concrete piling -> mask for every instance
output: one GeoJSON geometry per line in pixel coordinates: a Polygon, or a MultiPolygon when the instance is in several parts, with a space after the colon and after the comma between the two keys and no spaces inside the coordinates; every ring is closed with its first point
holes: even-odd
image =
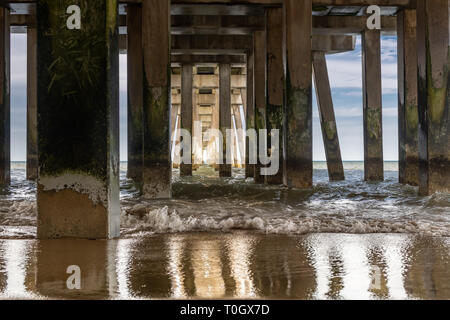
{"type": "Polygon", "coordinates": [[[36,180],[38,177],[38,168],[37,123],[37,31],[36,26],[31,26],[27,28],[27,165],[26,172],[27,180],[36,180]]]}
{"type": "Polygon", "coordinates": [[[66,27],[66,9],[74,2],[67,0],[56,1],[50,0],[39,0],[37,4],[38,30],[38,140],[39,174],[37,198],[38,216],[37,230],[38,238],[76,238],[101,239],[118,237],[120,232],[119,176],[119,92],[118,1],[112,0],[90,1],[86,0],[78,1],[81,13],[81,22],[80,29],[66,27]]]}
{"type": "Polygon", "coordinates": [[[300,2],[294,0],[290,0],[286,2],[286,45],[287,55],[286,59],[287,73],[286,99],[285,114],[285,150],[286,160],[284,164],[285,168],[284,182],[288,187],[301,188],[308,188],[312,187],[313,180],[312,135],[312,58],[311,54],[312,48],[311,38],[312,32],[312,1],[308,0],[300,2]]]}
{"type": "Polygon", "coordinates": [[[362,50],[363,72],[363,111],[364,133],[364,150],[365,172],[364,176],[366,181],[384,181],[383,143],[382,116],[382,90],[381,67],[381,47],[380,30],[365,30],[362,34],[362,50]]]}
{"type": "Polygon", "coordinates": [[[419,192],[423,195],[428,195],[438,192],[450,192],[450,137],[449,78],[449,8],[447,0],[435,0],[431,1],[417,0],[417,37],[418,59],[418,90],[419,112],[419,192]]]}
{"type": "Polygon", "coordinates": [[[399,119],[399,182],[415,186],[418,186],[419,168],[418,122],[418,109],[417,60],[416,11],[405,9],[398,13],[397,19],[398,48],[398,78],[399,110],[398,115],[399,119]]]}
{"type": "Polygon", "coordinates": [[[254,81],[255,103],[255,128],[257,132],[258,140],[258,162],[255,168],[254,178],[256,183],[261,184],[265,182],[265,176],[261,175],[261,171],[262,165],[260,161],[260,130],[263,130],[267,128],[266,121],[267,85],[266,42],[266,31],[255,31],[254,36],[255,59],[254,66],[254,81]]]}
{"type": "Polygon", "coordinates": [[[127,62],[128,66],[127,71],[128,101],[128,156],[128,169],[127,176],[132,179],[141,187],[143,176],[143,128],[144,124],[143,111],[143,61],[142,38],[142,10],[140,6],[136,5],[129,5],[127,8],[127,29],[128,33],[127,40],[127,62]]]}
{"type": "Polygon", "coordinates": [[[224,178],[232,176],[232,163],[227,163],[227,159],[231,160],[231,156],[232,152],[231,147],[227,138],[227,130],[231,130],[231,68],[230,64],[220,64],[219,69],[219,96],[220,130],[223,136],[223,142],[222,151],[223,159],[222,164],[219,164],[219,175],[224,178]]]}
{"type": "Polygon", "coordinates": [[[143,146],[144,165],[143,172],[143,195],[147,198],[171,198],[172,192],[171,188],[172,168],[170,150],[171,71],[170,48],[170,0],[149,0],[142,3],[143,40],[144,98],[143,107],[144,111],[143,146]]]}
{"type": "Polygon", "coordinates": [[[10,130],[10,86],[11,82],[10,73],[10,14],[8,9],[0,6],[0,185],[9,185],[11,179],[10,172],[11,167],[10,164],[10,130]]]}
{"type": "Polygon", "coordinates": [[[267,10],[267,28],[266,32],[267,36],[267,90],[266,119],[268,134],[269,153],[279,152],[279,169],[276,175],[268,175],[266,178],[267,183],[276,185],[283,184],[283,115],[285,84],[284,69],[283,65],[284,59],[283,41],[284,37],[283,18],[283,8],[271,8],[267,10]],[[279,150],[273,149],[275,145],[271,135],[271,130],[279,130],[280,141],[279,142],[279,150]]]}
{"type": "MultiPolygon", "coordinates": [[[[189,132],[192,136],[193,130],[193,85],[192,87],[193,79],[193,68],[192,64],[183,64],[181,74],[181,128],[189,132]]],[[[181,163],[180,168],[180,176],[192,176],[193,161],[192,152],[191,150],[191,163],[189,164],[181,163]]],[[[192,137],[191,141],[184,141],[184,143],[189,143],[192,145],[192,137]]]]}

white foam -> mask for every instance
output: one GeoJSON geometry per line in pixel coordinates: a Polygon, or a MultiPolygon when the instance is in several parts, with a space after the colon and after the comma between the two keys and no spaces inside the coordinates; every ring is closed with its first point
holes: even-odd
{"type": "Polygon", "coordinates": [[[82,174],[75,174],[68,173],[58,176],[41,176],[39,179],[39,184],[43,186],[44,191],[56,191],[56,192],[67,189],[71,189],[77,192],[88,195],[91,200],[96,204],[101,203],[105,206],[107,206],[107,191],[104,182],[95,178],[94,177],[82,174]]]}

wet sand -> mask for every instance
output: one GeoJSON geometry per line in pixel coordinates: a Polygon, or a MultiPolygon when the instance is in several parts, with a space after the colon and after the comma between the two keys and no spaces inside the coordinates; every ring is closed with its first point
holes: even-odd
{"type": "Polygon", "coordinates": [[[437,238],[398,234],[351,235],[347,234],[313,234],[302,236],[270,235],[237,231],[229,233],[196,233],[135,236],[131,238],[111,241],[76,241],[0,240],[0,299],[212,299],[236,298],[251,299],[450,299],[450,238],[437,238]],[[81,290],[67,290],[66,281],[70,275],[66,273],[67,267],[75,264],[81,268],[81,290]]]}

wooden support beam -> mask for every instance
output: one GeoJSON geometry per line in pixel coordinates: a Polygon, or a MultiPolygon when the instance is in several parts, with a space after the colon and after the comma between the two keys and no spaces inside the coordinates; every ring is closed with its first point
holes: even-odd
{"type": "Polygon", "coordinates": [[[319,109],[323,139],[326,155],[328,170],[330,181],[338,181],[345,180],[345,176],[341,154],[338,134],[332,97],[325,54],[320,52],[315,52],[313,55],[314,77],[317,96],[317,102],[319,109]]]}
{"type": "MultiPolygon", "coordinates": [[[[255,31],[265,29],[265,16],[238,16],[188,15],[175,15],[171,17],[171,35],[251,35],[255,31]]],[[[367,20],[367,16],[313,16],[313,35],[330,35],[359,34],[366,28],[367,20]]],[[[26,33],[26,26],[36,26],[36,16],[25,14],[12,14],[10,20],[12,33],[26,33]]],[[[397,20],[395,16],[381,16],[381,32],[395,33],[397,20]]],[[[126,15],[119,16],[120,30],[120,34],[127,34],[127,30],[126,15]]]]}
{"type": "Polygon", "coordinates": [[[36,180],[38,177],[38,168],[37,123],[37,31],[36,27],[28,27],[27,30],[27,165],[26,174],[28,180],[36,180]]]}
{"type": "Polygon", "coordinates": [[[283,22],[283,8],[272,8],[267,10],[267,91],[267,101],[266,110],[268,135],[268,139],[272,154],[279,153],[279,169],[277,174],[267,176],[266,180],[268,184],[283,184],[283,116],[284,100],[285,78],[285,73],[283,64],[284,60],[284,49],[283,41],[284,37],[283,22]],[[271,130],[279,130],[279,150],[275,148],[276,144],[272,139],[271,130]]]}
{"type": "Polygon", "coordinates": [[[144,127],[143,131],[144,141],[143,147],[144,158],[143,181],[143,193],[145,198],[171,198],[171,191],[172,169],[170,153],[170,106],[171,81],[170,76],[171,72],[170,57],[170,0],[149,0],[142,3],[143,40],[144,98],[144,127]]]}
{"type": "Polygon", "coordinates": [[[419,159],[418,136],[418,120],[419,114],[418,109],[417,60],[416,10],[404,9],[398,15],[398,75],[399,113],[399,182],[416,186],[419,184],[419,159]]]}
{"type": "Polygon", "coordinates": [[[222,149],[223,159],[223,163],[219,165],[219,171],[220,177],[232,177],[232,168],[231,164],[227,163],[227,159],[231,159],[231,157],[226,155],[231,153],[232,151],[227,138],[227,130],[231,129],[231,66],[228,64],[222,64],[219,66],[220,80],[220,84],[219,88],[220,94],[219,110],[220,116],[220,129],[222,133],[223,137],[223,144],[222,149]]]}
{"type": "Polygon", "coordinates": [[[245,55],[201,55],[179,54],[171,54],[171,60],[172,66],[179,64],[181,65],[185,63],[196,64],[238,64],[245,64],[246,62],[245,55]]]}
{"type": "MultiPolygon", "coordinates": [[[[247,56],[247,60],[246,75],[247,83],[245,93],[245,104],[246,126],[246,130],[255,129],[255,95],[254,86],[255,78],[254,80],[255,56],[254,58],[255,53],[253,49],[247,56]]],[[[245,137],[246,141],[245,146],[245,158],[246,178],[254,178],[255,172],[255,165],[250,163],[249,158],[250,154],[250,150],[249,139],[245,137]]]]}
{"type": "Polygon", "coordinates": [[[449,5],[447,0],[435,0],[431,1],[417,0],[417,28],[418,66],[419,70],[418,77],[419,133],[419,190],[421,195],[430,195],[436,192],[450,192],[450,125],[449,66],[449,5]]]}
{"type": "Polygon", "coordinates": [[[287,73],[286,108],[284,121],[286,128],[285,152],[286,156],[285,167],[285,183],[288,187],[299,188],[307,188],[312,187],[313,179],[312,134],[312,60],[311,53],[312,13],[311,15],[312,5],[311,0],[302,1],[301,4],[294,0],[286,0],[286,23],[287,35],[286,39],[287,57],[287,73]]]}
{"type": "Polygon", "coordinates": [[[128,102],[128,165],[128,169],[127,176],[139,184],[142,183],[143,171],[143,129],[144,125],[143,108],[143,65],[142,36],[142,11],[140,6],[134,5],[129,5],[127,19],[129,33],[128,38],[128,53],[127,58],[128,66],[127,70],[128,102]]]}
{"type": "Polygon", "coordinates": [[[172,37],[172,53],[179,53],[189,54],[198,53],[224,53],[222,54],[238,53],[245,54],[247,51],[252,49],[252,37],[248,35],[240,35],[236,36],[224,35],[216,35],[212,36],[208,35],[176,35],[172,37]]]}
{"type": "Polygon", "coordinates": [[[379,30],[365,30],[362,35],[362,48],[363,52],[362,56],[363,64],[363,106],[364,136],[365,181],[384,181],[383,143],[382,116],[382,90],[381,67],[381,42],[379,30]]]}
{"type": "MultiPolygon", "coordinates": [[[[245,54],[253,49],[252,36],[246,35],[217,35],[213,36],[209,35],[176,35],[172,37],[172,52],[179,54],[200,54],[205,53],[228,54],[245,54]]],[[[322,51],[328,53],[336,53],[350,51],[354,50],[356,40],[354,36],[340,35],[317,35],[312,37],[312,51],[322,51]]],[[[282,10],[281,8],[277,8],[269,10],[282,10]]]]}
{"type": "MultiPolygon", "coordinates": [[[[266,41],[267,43],[266,31],[257,31],[254,35],[255,60],[254,65],[255,68],[254,75],[255,119],[255,126],[258,136],[258,150],[259,150],[260,138],[259,130],[263,130],[267,128],[266,121],[267,85],[267,62],[266,41]]],[[[259,160],[259,151],[258,153],[258,162],[255,168],[255,175],[254,173],[255,182],[260,184],[265,182],[265,176],[261,175],[262,164],[259,160]]]]}
{"type": "Polygon", "coordinates": [[[119,144],[119,65],[117,12],[118,4],[116,0],[100,1],[78,0],[81,9],[83,22],[80,30],[69,30],[66,26],[67,21],[66,14],[67,7],[74,2],[70,0],[40,0],[38,4],[38,130],[39,178],[37,190],[37,206],[38,210],[37,233],[39,239],[58,238],[71,238],[94,239],[116,238],[120,235],[119,144]],[[73,49],[73,43],[84,44],[86,50],[73,49]]]}
{"type": "MultiPolygon", "coordinates": [[[[183,129],[190,133],[192,137],[193,131],[193,85],[192,87],[193,79],[193,64],[185,64],[182,66],[181,79],[181,129],[183,129]]],[[[180,175],[183,177],[188,176],[192,176],[192,166],[193,162],[192,151],[191,149],[191,163],[189,164],[181,163],[180,168],[180,175]]],[[[185,143],[189,143],[192,147],[192,139],[188,142],[184,141],[185,143]]],[[[181,156],[184,157],[183,153],[181,156]]]]}
{"type": "MultiPolygon", "coordinates": [[[[356,34],[360,34],[366,28],[368,16],[313,16],[313,34],[316,35],[322,34],[323,35],[356,34]]],[[[395,33],[396,31],[397,21],[395,16],[381,16],[381,32],[395,33]]]]}
{"type": "Polygon", "coordinates": [[[10,85],[11,81],[10,68],[10,37],[9,10],[5,8],[0,8],[0,186],[10,185],[10,146],[10,131],[11,126],[10,113],[10,85]]]}

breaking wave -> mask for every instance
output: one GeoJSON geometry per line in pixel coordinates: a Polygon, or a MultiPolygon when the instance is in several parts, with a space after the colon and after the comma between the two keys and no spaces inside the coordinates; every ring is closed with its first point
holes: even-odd
{"type": "MultiPolygon", "coordinates": [[[[126,166],[121,166],[122,237],[137,237],[159,233],[210,232],[231,232],[235,230],[246,230],[259,233],[293,235],[315,233],[347,233],[356,234],[379,233],[402,233],[450,237],[450,194],[438,194],[428,197],[418,197],[416,188],[397,184],[398,172],[393,164],[387,164],[386,179],[383,183],[367,183],[362,181],[363,171],[363,163],[346,163],[346,171],[347,181],[328,184],[326,165],[316,162],[315,169],[315,186],[310,190],[289,190],[285,187],[256,185],[251,180],[245,180],[242,170],[235,171],[235,178],[220,180],[214,177],[214,171],[202,170],[205,176],[196,176],[181,180],[175,173],[174,184],[174,198],[170,200],[147,200],[140,198],[132,182],[126,179],[126,166]]],[[[36,233],[36,221],[35,184],[25,181],[25,169],[15,165],[12,176],[13,182],[10,188],[0,192],[0,238],[33,238],[36,233]]]]}

